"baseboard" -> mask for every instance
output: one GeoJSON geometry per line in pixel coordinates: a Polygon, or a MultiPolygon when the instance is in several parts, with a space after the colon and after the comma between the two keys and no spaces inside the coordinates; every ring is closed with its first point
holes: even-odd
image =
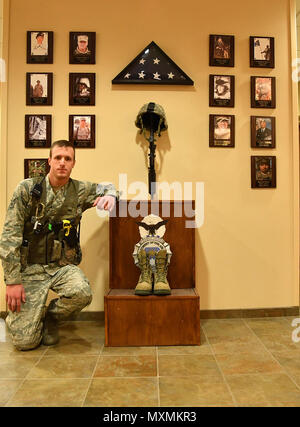
{"type": "Polygon", "coordinates": [[[254,318],[273,317],[294,316],[296,317],[300,315],[300,309],[298,305],[293,307],[264,308],[258,309],[246,309],[212,310],[200,310],[200,319],[209,319],[244,318],[254,318]]]}
{"type": "MultiPolygon", "coordinates": [[[[220,310],[200,310],[200,319],[219,319],[242,318],[254,318],[291,316],[300,317],[300,309],[298,305],[293,307],[252,309],[242,309],[220,310]]],[[[104,321],[104,311],[83,311],[76,315],[70,317],[68,320],[75,321],[104,321]]],[[[0,318],[5,318],[7,316],[7,312],[0,312],[0,318]]]]}

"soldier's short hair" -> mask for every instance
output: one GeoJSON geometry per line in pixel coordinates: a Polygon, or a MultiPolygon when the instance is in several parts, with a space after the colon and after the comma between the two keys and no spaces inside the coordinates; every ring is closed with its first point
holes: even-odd
{"type": "Polygon", "coordinates": [[[74,152],[74,161],[75,159],[75,148],[73,144],[70,141],[66,140],[58,140],[53,142],[50,148],[50,158],[52,158],[52,154],[53,148],[57,146],[58,147],[72,147],[74,152]]]}
{"type": "Polygon", "coordinates": [[[264,165],[264,164],[270,166],[270,162],[269,159],[263,158],[259,160],[259,166],[264,165]]]}

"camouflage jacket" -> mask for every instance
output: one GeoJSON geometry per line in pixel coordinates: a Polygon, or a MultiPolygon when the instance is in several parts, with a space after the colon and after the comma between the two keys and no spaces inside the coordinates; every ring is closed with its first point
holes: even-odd
{"type": "MultiPolygon", "coordinates": [[[[44,277],[45,272],[52,275],[60,268],[57,264],[53,264],[45,266],[36,264],[28,266],[25,271],[21,274],[20,249],[23,239],[24,224],[30,215],[32,204],[32,197],[30,193],[34,184],[34,180],[30,178],[20,182],[15,191],[9,205],[0,241],[0,257],[4,272],[4,279],[6,284],[17,284],[22,283],[22,278],[24,274],[30,276],[35,275],[34,279],[38,280],[44,277]]],[[[105,185],[79,181],[78,198],[77,214],[80,215],[87,209],[92,207],[95,200],[98,196],[109,195],[119,197],[115,188],[112,184],[105,185]]],[[[54,213],[63,205],[67,189],[69,183],[62,187],[58,191],[54,191],[47,176],[45,180],[46,184],[46,199],[45,212],[54,213]]]]}

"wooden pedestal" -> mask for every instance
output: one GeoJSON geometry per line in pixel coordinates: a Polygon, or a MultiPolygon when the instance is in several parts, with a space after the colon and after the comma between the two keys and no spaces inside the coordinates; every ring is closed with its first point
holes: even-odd
{"type": "Polygon", "coordinates": [[[194,289],[175,289],[170,296],[156,296],[152,295],[144,297],[134,295],[134,289],[112,289],[105,298],[106,346],[145,346],[168,345],[195,345],[200,344],[200,316],[199,297],[194,289]]]}
{"type": "MultiPolygon", "coordinates": [[[[116,217],[110,217],[110,289],[104,298],[105,312],[105,346],[139,346],[172,345],[200,345],[200,304],[199,297],[195,289],[195,228],[186,228],[186,220],[193,220],[184,216],[188,212],[187,208],[181,217],[173,216],[183,202],[171,202],[170,216],[167,217],[163,215],[164,202],[156,202],[156,205],[147,201],[139,201],[142,214],[136,218],[128,216],[120,216],[120,212],[124,212],[130,202],[126,201],[118,203],[116,217]],[[136,221],[141,221],[147,214],[152,212],[169,221],[166,226],[166,232],[163,238],[169,243],[173,254],[168,271],[168,279],[171,289],[171,295],[165,296],[134,296],[134,289],[138,280],[140,271],[134,264],[132,253],[135,245],[140,239],[136,221]]],[[[190,202],[191,211],[194,203],[190,202]]]]}

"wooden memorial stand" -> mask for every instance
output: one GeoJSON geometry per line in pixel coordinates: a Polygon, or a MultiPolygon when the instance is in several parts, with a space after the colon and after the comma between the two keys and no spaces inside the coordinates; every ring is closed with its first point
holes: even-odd
{"type": "Polygon", "coordinates": [[[135,202],[141,215],[135,218],[128,214],[128,209],[133,202],[121,201],[116,205],[116,216],[110,217],[110,289],[104,298],[105,314],[105,346],[151,346],[184,345],[200,345],[200,306],[199,297],[195,288],[195,228],[186,228],[186,222],[194,219],[186,216],[188,203],[191,213],[195,202],[173,201],[169,202],[155,201],[145,201],[135,202]],[[171,295],[163,296],[140,296],[134,295],[134,290],[139,278],[140,270],[134,263],[132,254],[136,243],[140,240],[139,228],[135,221],[140,221],[151,212],[168,221],[163,239],[170,244],[172,255],[167,277],[171,288],[171,295]],[[170,208],[170,214],[163,215],[168,204],[170,208]],[[182,216],[174,216],[180,209],[182,207],[182,216]]]}

